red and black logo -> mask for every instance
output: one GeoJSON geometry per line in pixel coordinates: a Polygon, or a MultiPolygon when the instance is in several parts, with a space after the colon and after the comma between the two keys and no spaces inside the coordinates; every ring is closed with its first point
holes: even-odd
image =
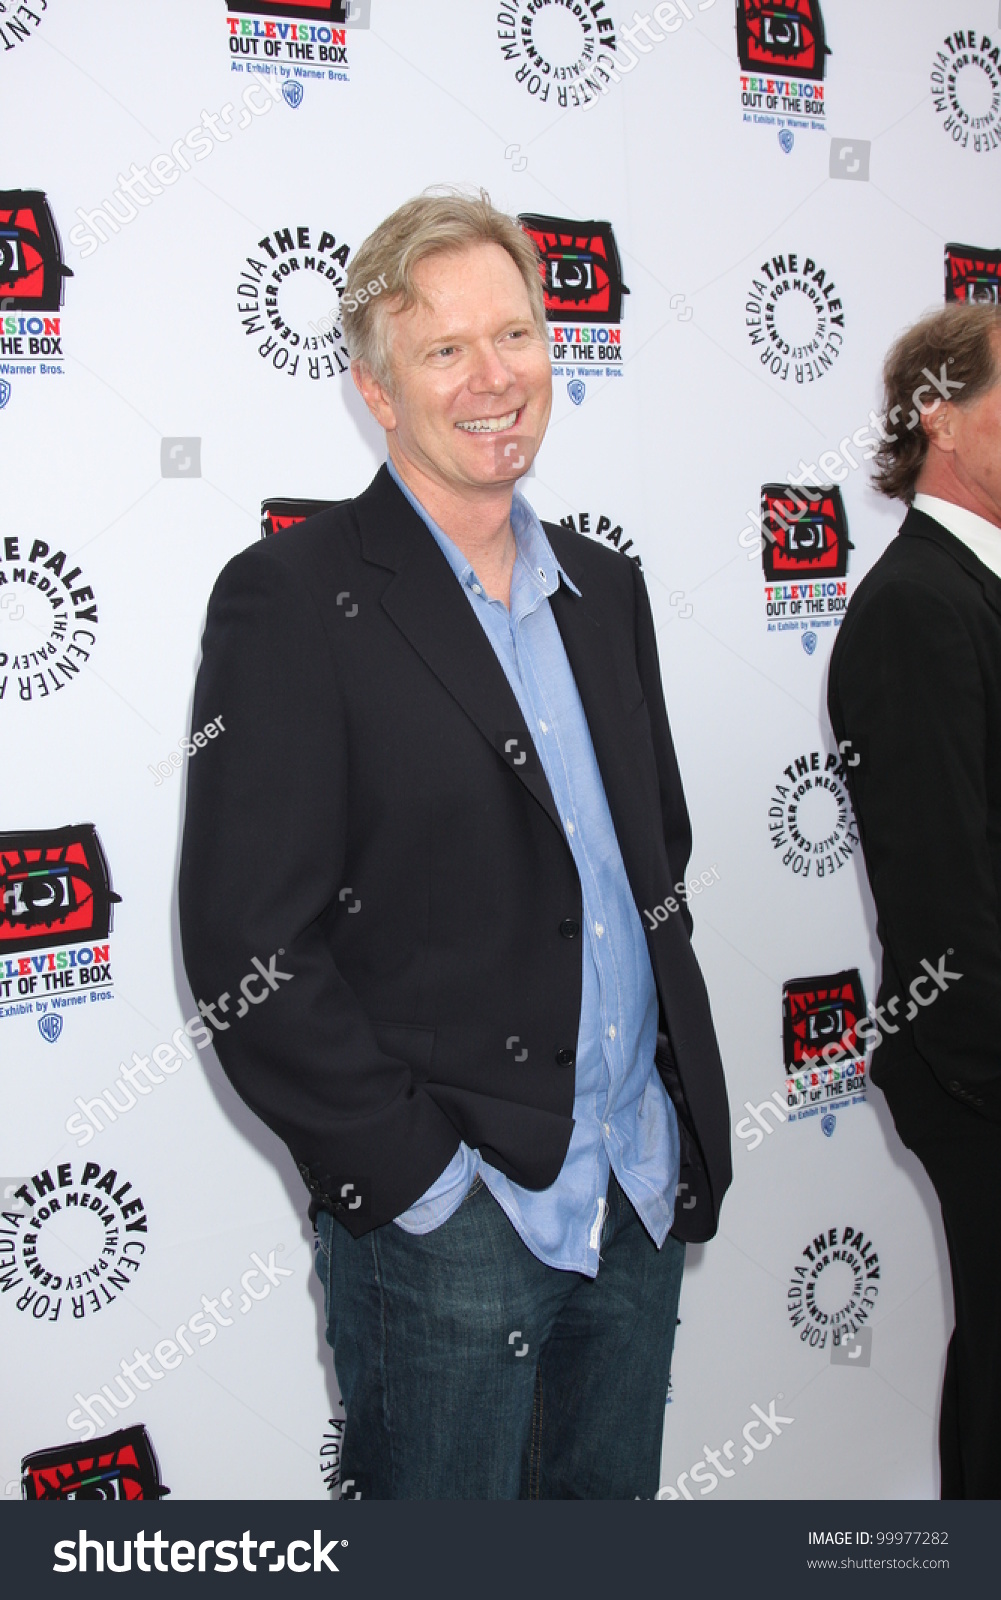
{"type": "Polygon", "coordinates": [[[784,1064],[788,1074],[818,1065],[834,1065],[859,1056],[856,1028],[865,1015],[866,1004],[860,974],[855,968],[831,975],[793,980],[783,984],[782,1000],[784,1064]]]}
{"type": "Polygon", "coordinates": [[[828,51],[819,0],[736,0],[736,20],[739,60],[742,68],[753,71],[782,72],[801,79],[823,80],[825,74],[828,51]]]}
{"type": "Polygon", "coordinates": [[[262,501],[261,512],[261,533],[263,537],[282,531],[301,522],[314,515],[342,502],[321,500],[273,498],[262,501]]]}
{"type": "Polygon", "coordinates": [[[0,951],[24,950],[105,938],[112,927],[112,906],[122,898],[112,890],[107,860],[93,824],[83,824],[50,830],[0,834],[0,951]]]}
{"type": "Polygon", "coordinates": [[[849,539],[843,500],[838,486],[815,488],[773,483],[762,485],[762,562],[766,579],[781,580],[805,575],[843,577],[847,573],[848,551],[854,548],[849,539]]]}
{"type": "Polygon", "coordinates": [[[227,0],[229,12],[297,18],[335,24],[345,24],[347,12],[347,0],[227,0]]]}
{"type": "Polygon", "coordinates": [[[10,309],[58,310],[63,300],[64,278],[74,274],[63,264],[61,246],[53,217],[44,193],[37,191],[0,191],[0,302],[10,309]]]}
{"type": "Polygon", "coordinates": [[[617,322],[621,320],[622,296],[630,291],[623,283],[620,259],[611,224],[603,221],[579,221],[536,214],[520,214],[518,220],[539,250],[547,320],[560,320],[568,317],[579,322],[617,322]]]}
{"type": "Polygon", "coordinates": [[[976,247],[950,242],[945,249],[945,292],[946,302],[978,303],[1001,304],[1001,251],[987,251],[976,247]]]}
{"type": "Polygon", "coordinates": [[[144,1426],[139,1425],[96,1439],[84,1447],[78,1442],[29,1455],[22,1460],[22,1498],[29,1500],[86,1500],[109,1501],[159,1500],[171,1492],[160,1482],[160,1469],[153,1446],[144,1426]]]}

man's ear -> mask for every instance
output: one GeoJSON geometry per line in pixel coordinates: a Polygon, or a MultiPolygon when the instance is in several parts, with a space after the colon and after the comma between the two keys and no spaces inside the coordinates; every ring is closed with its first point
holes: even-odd
{"type": "Polygon", "coordinates": [[[370,412],[381,427],[388,431],[396,429],[397,421],[390,395],[374,374],[368,365],[360,360],[352,360],[351,365],[351,372],[353,380],[370,412]]]}
{"type": "Polygon", "coordinates": [[[955,449],[955,427],[954,408],[949,402],[941,402],[932,409],[925,411],[921,418],[921,426],[927,436],[930,446],[938,449],[945,453],[953,453],[955,449]]]}

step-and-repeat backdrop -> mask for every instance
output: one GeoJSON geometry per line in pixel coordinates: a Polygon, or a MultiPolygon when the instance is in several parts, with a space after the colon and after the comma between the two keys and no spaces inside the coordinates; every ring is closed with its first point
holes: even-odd
{"type": "Polygon", "coordinates": [[[0,1342],[0,1472],[6,1496],[324,1497],[338,1492],[343,1413],[326,1345],[303,1188],[286,1151],[235,1099],[179,963],[175,886],[186,768],[215,730],[188,735],[191,694],[208,591],[227,558],[323,501],[359,493],[383,458],[383,442],[353,389],[337,307],[351,253],[389,209],[433,183],[483,187],[534,235],[544,263],[556,406],[546,443],[524,487],[536,509],[640,563],[652,596],[667,696],[695,829],[689,892],[729,1080],[736,1174],[717,1239],[689,1256],[665,1427],[661,1498],[920,1497],[936,1494],[936,1404],[951,1316],[944,1238],[931,1187],[896,1139],[854,1029],[875,996],[879,949],[840,752],[823,709],[829,650],[848,600],[901,518],[866,482],[880,430],[918,420],[880,415],[879,362],[895,333],[944,298],[998,300],[1001,253],[1001,30],[997,0],[677,0],[638,11],[622,0],[174,0],[10,1],[0,7],[0,716],[4,742],[0,836],[0,1342]]]}

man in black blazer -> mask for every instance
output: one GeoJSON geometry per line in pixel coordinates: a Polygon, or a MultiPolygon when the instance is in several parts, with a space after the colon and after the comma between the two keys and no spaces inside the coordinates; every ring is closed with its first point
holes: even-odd
{"type": "Polygon", "coordinates": [[[940,1198],[951,1263],[956,1321],[948,1352],[940,1421],[942,1498],[1001,1497],[1001,876],[1001,309],[980,304],[952,306],[925,318],[896,342],[884,365],[887,423],[877,459],[877,487],[911,506],[900,532],[860,585],[848,608],[832,654],[828,698],[831,720],[848,772],[884,952],[872,1077],[887,1097],[898,1133],[924,1164],[940,1198]]]}
{"type": "Polygon", "coordinates": [[[342,305],[356,384],[387,434],[389,460],[364,493],[242,552],[221,573],[209,605],[192,725],[221,717],[225,731],[191,762],[179,885],[185,967],[227,1073],[241,1096],[287,1144],[310,1192],[332,1344],[346,1416],[342,1493],[386,1498],[649,1497],[655,1494],[684,1241],[710,1238],[730,1176],[728,1111],[718,1052],[684,896],[673,897],[691,851],[689,824],[661,688],[651,607],[637,565],[561,527],[540,524],[515,490],[549,422],[551,379],[538,260],[528,236],[486,201],[422,196],[384,222],[352,261],[342,305]]]}

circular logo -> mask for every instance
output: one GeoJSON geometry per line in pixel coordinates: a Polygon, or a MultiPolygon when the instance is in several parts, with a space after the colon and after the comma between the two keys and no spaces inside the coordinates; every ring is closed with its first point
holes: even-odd
{"type": "Polygon", "coordinates": [[[237,286],[237,309],[246,336],[254,339],[258,355],[276,373],[309,381],[340,377],[349,370],[350,361],[339,322],[339,306],[350,248],[329,230],[300,226],[279,228],[257,242],[256,252],[246,257],[237,286]]]}
{"type": "Polygon", "coordinates": [[[947,135],[961,148],[983,153],[1001,147],[1001,46],[986,34],[969,28],[949,35],[935,56],[930,82],[933,105],[947,135]]]}
{"type": "Polygon", "coordinates": [[[837,754],[813,750],[797,758],[784,769],[783,778],[775,787],[769,806],[769,829],[773,850],[782,851],[782,864],[801,878],[828,878],[845,865],[859,842],[843,764],[837,754]]]}
{"type": "Polygon", "coordinates": [[[98,608],[95,596],[80,567],[63,550],[54,550],[41,538],[26,539],[16,534],[0,539],[0,700],[33,703],[55,695],[81,674],[97,640],[98,608]]]}
{"type": "Polygon", "coordinates": [[[787,1290],[787,1310],[792,1327],[798,1331],[801,1341],[816,1349],[839,1345],[845,1338],[856,1334],[872,1313],[879,1290],[880,1268],[878,1255],[869,1239],[852,1225],[824,1230],[803,1249],[799,1262],[793,1270],[787,1290]]]}
{"type": "Polygon", "coordinates": [[[320,1469],[326,1489],[330,1492],[339,1487],[341,1479],[341,1454],[346,1417],[329,1417],[320,1448],[320,1469]]]}
{"type": "Polygon", "coordinates": [[[760,265],[761,276],[754,277],[745,302],[745,324],[750,342],[764,368],[780,380],[801,385],[817,381],[829,371],[842,350],[844,335],[844,309],[833,277],[814,258],[793,252],[777,255],[760,265]]]}
{"type": "Polygon", "coordinates": [[[0,1290],[14,1294],[13,1305],[39,1322],[78,1321],[113,1304],[132,1282],[146,1252],[147,1218],[143,1201],[113,1167],[105,1169],[95,1162],[83,1163],[78,1178],[70,1161],[25,1179],[18,1187],[5,1183],[6,1196],[0,1216],[0,1290]]]}
{"type": "MultiPolygon", "coordinates": [[[[504,59],[512,65],[515,80],[536,100],[563,109],[588,106],[602,92],[595,66],[612,64],[616,43],[613,24],[604,0],[510,0],[497,10],[497,35],[504,59]]],[[[602,74],[607,85],[608,72],[602,74]]]]}

